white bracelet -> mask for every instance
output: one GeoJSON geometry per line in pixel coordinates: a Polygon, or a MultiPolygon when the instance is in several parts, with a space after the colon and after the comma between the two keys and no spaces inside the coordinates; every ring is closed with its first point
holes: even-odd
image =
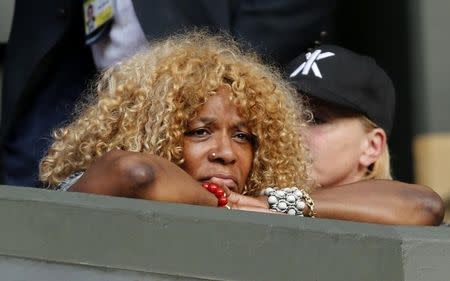
{"type": "Polygon", "coordinates": [[[311,209],[307,215],[307,216],[314,217],[314,203],[309,195],[305,190],[301,190],[296,187],[278,189],[273,187],[269,187],[263,190],[263,194],[267,196],[268,205],[271,210],[296,216],[305,216],[304,212],[306,205],[311,209]]]}

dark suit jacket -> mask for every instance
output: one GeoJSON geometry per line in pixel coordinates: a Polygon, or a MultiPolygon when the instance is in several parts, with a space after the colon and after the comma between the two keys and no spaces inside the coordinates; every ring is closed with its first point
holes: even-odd
{"type": "MultiPolygon", "coordinates": [[[[89,47],[84,46],[84,39],[81,0],[48,0],[34,1],[16,0],[12,29],[6,51],[4,81],[2,100],[2,114],[0,164],[3,163],[3,182],[10,185],[38,186],[38,163],[49,145],[51,131],[68,121],[74,106],[96,72],[89,47]]],[[[138,18],[145,33],[150,40],[164,36],[176,31],[194,26],[208,26],[212,31],[221,30],[226,31],[246,42],[269,60],[283,65],[310,46],[320,33],[329,24],[335,1],[300,0],[155,0],[133,0],[138,18]]]]}
{"type": "Polygon", "coordinates": [[[206,26],[216,30],[220,29],[228,32],[248,44],[271,62],[275,62],[281,66],[287,63],[309,47],[313,47],[314,41],[318,39],[321,31],[330,33],[336,4],[334,0],[213,0],[179,0],[157,1],[157,12],[148,17],[148,13],[155,7],[155,1],[141,0],[133,0],[137,15],[145,33],[151,37],[161,37],[172,33],[184,27],[194,26],[206,26]]]}
{"type": "Polygon", "coordinates": [[[86,88],[86,83],[93,74],[95,70],[91,57],[89,48],[84,46],[81,16],[82,11],[80,1],[74,0],[62,0],[30,1],[16,0],[15,5],[11,34],[6,50],[2,102],[1,150],[0,154],[4,167],[4,177],[5,183],[14,185],[37,186],[38,162],[46,150],[50,141],[50,133],[52,129],[60,125],[69,118],[74,102],[80,97],[80,93],[86,88]]]}

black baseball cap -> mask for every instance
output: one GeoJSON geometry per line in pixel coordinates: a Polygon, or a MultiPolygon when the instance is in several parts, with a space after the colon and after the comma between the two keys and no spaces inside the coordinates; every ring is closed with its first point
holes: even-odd
{"type": "Polygon", "coordinates": [[[374,59],[367,56],[360,55],[350,50],[334,45],[322,45],[300,55],[290,62],[286,70],[288,78],[295,86],[299,93],[303,94],[354,110],[363,114],[389,134],[392,128],[395,108],[395,90],[392,81],[381,67],[377,65],[374,59]]]}

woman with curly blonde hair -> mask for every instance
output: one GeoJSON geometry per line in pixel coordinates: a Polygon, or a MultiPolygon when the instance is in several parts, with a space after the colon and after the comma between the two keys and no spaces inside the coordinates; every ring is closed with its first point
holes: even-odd
{"type": "Polygon", "coordinates": [[[156,155],[182,166],[185,161],[183,157],[183,140],[191,122],[197,117],[200,107],[218,93],[227,92],[231,103],[237,106],[241,115],[257,140],[254,146],[253,172],[243,186],[248,194],[258,193],[261,186],[275,185],[284,186],[299,184],[306,185],[308,163],[306,151],[296,130],[291,129],[302,124],[301,116],[296,115],[298,105],[292,97],[291,91],[273,70],[260,64],[254,56],[244,56],[234,43],[224,44],[222,37],[210,37],[203,33],[194,33],[175,37],[155,44],[147,50],[106,71],[98,82],[97,91],[72,124],[55,132],[55,141],[41,164],[41,180],[55,186],[72,173],[86,170],[96,158],[112,150],[117,149],[156,155]]]}
{"type": "MultiPolygon", "coordinates": [[[[398,189],[392,189],[385,194],[375,194],[373,199],[367,200],[364,187],[339,189],[327,192],[310,190],[310,160],[300,132],[305,123],[304,117],[308,112],[295,97],[295,90],[284,81],[275,69],[262,64],[256,55],[245,53],[228,36],[212,36],[203,32],[193,32],[174,36],[153,44],[146,50],[106,70],[100,78],[89,100],[81,106],[72,123],[54,132],[54,142],[40,164],[40,179],[49,186],[66,190],[180,203],[231,207],[237,209],[267,212],[276,211],[292,215],[330,217],[355,220],[390,223],[404,222],[390,214],[401,209],[415,210],[426,202],[438,202],[436,195],[426,188],[409,188],[412,200],[389,200],[381,207],[378,203],[389,196],[398,199],[402,196],[398,189]],[[342,203],[344,198],[351,208],[342,203]],[[424,197],[432,200],[417,200],[424,197]]],[[[438,210],[423,207],[419,218],[406,223],[436,223],[438,210]]]]}

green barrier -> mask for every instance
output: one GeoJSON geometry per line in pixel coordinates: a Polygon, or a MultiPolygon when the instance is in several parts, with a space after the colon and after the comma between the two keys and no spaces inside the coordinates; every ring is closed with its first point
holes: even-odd
{"type": "Polygon", "coordinates": [[[263,214],[216,208],[164,203],[132,199],[25,188],[0,186],[0,280],[241,280],[365,280],[412,280],[441,281],[450,280],[450,227],[398,227],[320,219],[299,218],[272,214],[263,214]]]}

